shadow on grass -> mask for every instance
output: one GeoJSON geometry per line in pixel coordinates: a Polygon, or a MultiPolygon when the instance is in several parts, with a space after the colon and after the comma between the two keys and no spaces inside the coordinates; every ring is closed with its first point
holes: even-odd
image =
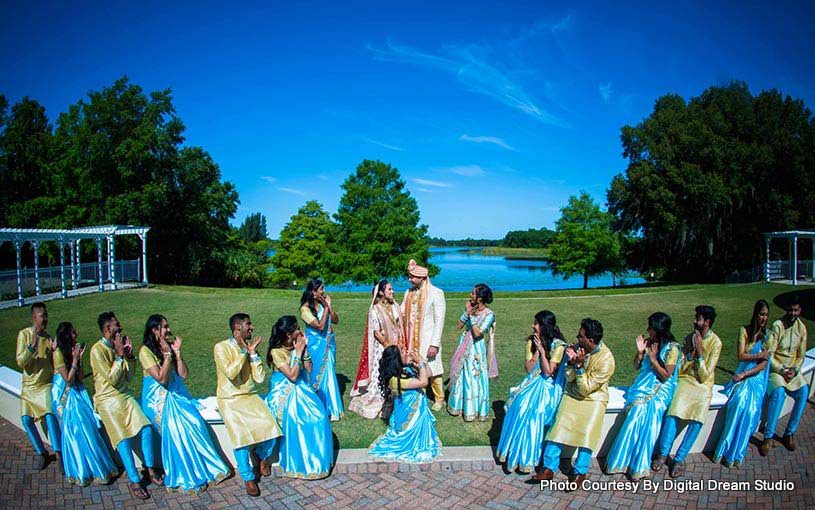
{"type": "Polygon", "coordinates": [[[795,296],[797,296],[802,309],[801,315],[806,319],[811,321],[815,321],[815,289],[811,288],[804,290],[796,290],[779,294],[773,298],[773,303],[783,310],[788,306],[795,296]]]}

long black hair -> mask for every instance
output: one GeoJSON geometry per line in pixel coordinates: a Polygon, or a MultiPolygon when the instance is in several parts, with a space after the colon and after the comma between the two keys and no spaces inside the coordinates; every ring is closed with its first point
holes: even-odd
{"type": "Polygon", "coordinates": [[[298,323],[296,318],[290,315],[286,315],[279,318],[274,325],[270,336],[266,359],[268,365],[272,367],[273,361],[272,350],[277,348],[286,347],[285,343],[286,343],[289,334],[294,333],[298,328],[298,323]]]}
{"type": "MultiPolygon", "coordinates": [[[[393,410],[393,403],[394,397],[389,382],[392,377],[401,377],[403,372],[403,366],[401,353],[398,347],[393,345],[385,348],[382,355],[379,366],[379,377],[378,384],[381,395],[385,398],[381,413],[383,419],[387,422],[393,410]]],[[[397,394],[401,397],[401,384],[397,384],[397,394]]]]}
{"type": "Polygon", "coordinates": [[[56,335],[58,348],[61,352],[67,368],[73,364],[72,350],[74,343],[72,332],[74,328],[71,322],[62,322],[58,325],[56,335]]]}
{"type": "Polygon", "coordinates": [[[374,302],[375,302],[379,299],[380,295],[384,295],[384,291],[387,286],[390,282],[386,278],[382,278],[376,283],[375,287],[374,302]]]}
{"type": "Polygon", "coordinates": [[[308,304],[308,307],[316,319],[317,313],[316,304],[313,297],[312,293],[319,288],[324,285],[322,280],[318,278],[315,278],[309,281],[301,297],[300,305],[308,304]]]}
{"type": "MultiPolygon", "coordinates": [[[[160,314],[154,314],[149,316],[145,325],[143,337],[143,343],[159,360],[163,359],[163,353],[160,348],[159,341],[153,333],[153,329],[158,329],[163,321],[166,321],[166,317],[160,314]]],[[[175,363],[175,354],[171,351],[172,362],[175,363]]]]}
{"type": "MultiPolygon", "coordinates": [[[[648,325],[655,331],[660,352],[667,343],[675,342],[675,338],[670,330],[672,323],[670,316],[662,312],[655,312],[648,317],[648,325]]],[[[665,368],[665,362],[657,356],[657,360],[662,368],[665,368]]]]}
{"type": "MultiPolygon", "coordinates": [[[[768,302],[760,298],[754,305],[753,313],[749,325],[745,327],[747,334],[747,343],[751,342],[754,336],[759,329],[758,323],[761,310],[766,307],[768,311],[770,310],[768,302]]],[[[769,324],[769,319],[762,330],[762,336],[766,335],[767,324],[769,324]]],[[[797,299],[794,304],[798,304],[797,299]]]]}
{"type": "MultiPolygon", "coordinates": [[[[542,310],[535,315],[534,320],[541,330],[541,342],[548,360],[549,358],[552,341],[557,338],[563,340],[563,336],[556,323],[556,317],[554,313],[548,310],[542,310]]],[[[534,343],[531,346],[531,352],[533,355],[536,350],[534,343]]],[[[531,334],[529,340],[534,339],[531,334]]]]}

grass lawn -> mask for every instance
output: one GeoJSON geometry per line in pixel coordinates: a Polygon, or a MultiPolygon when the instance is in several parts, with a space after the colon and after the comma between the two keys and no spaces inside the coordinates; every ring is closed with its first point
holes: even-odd
{"type": "MultiPolygon", "coordinates": [[[[782,310],[774,301],[793,291],[791,286],[761,283],[741,285],[691,285],[540,292],[497,293],[492,307],[497,316],[496,342],[501,376],[491,381],[491,396],[497,419],[483,423],[466,423],[443,412],[437,414],[437,428],[445,446],[497,444],[500,433],[504,401],[510,387],[518,384],[523,377],[523,348],[534,314],[541,309],[553,310],[568,341],[573,340],[581,318],[590,316],[601,321],[605,329],[605,340],[615,355],[617,366],[612,385],[628,385],[635,376],[632,361],[635,335],[645,331],[647,316],[654,311],[664,311],[673,318],[675,335],[680,339],[691,330],[695,306],[701,304],[715,305],[719,315],[713,328],[724,342],[719,367],[731,370],[737,366],[736,347],[738,327],[748,321],[754,301],[762,297],[772,303],[771,320],[781,317],[782,310]]],[[[97,316],[101,311],[114,310],[138,351],[146,317],[155,312],[167,316],[174,333],[184,337],[184,353],[191,371],[186,385],[195,396],[214,395],[216,381],[212,352],[214,343],[229,337],[228,318],[233,313],[241,311],[251,314],[257,333],[264,337],[263,352],[274,321],[283,314],[298,314],[300,292],[260,289],[223,289],[171,286],[157,286],[149,288],[91,295],[49,302],[49,333],[54,334],[60,321],[72,321],[81,339],[89,345],[98,339],[97,316]]],[[[365,318],[370,299],[362,293],[339,293],[332,296],[341,321],[335,327],[338,349],[337,369],[346,407],[349,401],[348,395],[355,376],[365,318]]],[[[342,421],[332,424],[341,448],[366,447],[386,428],[381,420],[369,421],[347,412],[342,421]]],[[[31,322],[28,308],[0,311],[0,335],[5,339],[0,350],[0,364],[16,368],[14,351],[17,332],[31,322]]],[[[448,293],[446,322],[443,337],[443,357],[446,370],[458,339],[455,324],[464,306],[465,293],[448,293]]],[[[807,327],[811,328],[815,310],[815,287],[800,289],[807,327]]],[[[140,395],[141,381],[139,363],[134,361],[135,376],[130,386],[135,395],[140,395]]],[[[730,377],[724,370],[717,370],[717,383],[725,383],[730,377]]],[[[92,379],[85,381],[92,392],[92,379]]]]}

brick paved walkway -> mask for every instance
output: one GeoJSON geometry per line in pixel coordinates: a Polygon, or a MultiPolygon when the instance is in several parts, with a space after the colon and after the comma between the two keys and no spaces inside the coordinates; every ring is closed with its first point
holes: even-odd
{"type": "MultiPolygon", "coordinates": [[[[704,489],[681,492],[675,489],[655,493],[602,490],[566,494],[523,484],[525,477],[504,474],[493,462],[439,462],[426,466],[379,464],[340,465],[329,479],[311,482],[267,477],[261,484],[261,498],[247,498],[239,479],[232,478],[200,495],[167,494],[163,489],[150,486],[152,498],[144,502],[136,502],[129,495],[126,478],[122,477],[109,486],[81,488],[66,484],[53,463],[43,473],[34,470],[34,454],[23,432],[0,418],[0,509],[34,508],[43,509],[122,510],[131,508],[158,509],[284,508],[294,510],[305,508],[384,508],[403,509],[484,508],[493,509],[524,508],[571,509],[580,507],[609,509],[624,508],[692,509],[699,508],[742,508],[755,504],[766,508],[807,509],[815,502],[815,407],[808,405],[797,437],[798,450],[792,454],[779,445],[765,459],[759,456],[755,446],[751,446],[744,466],[734,471],[711,463],[704,455],[690,455],[687,461],[687,475],[682,480],[704,481],[704,489]],[[742,481],[766,480],[772,482],[785,480],[794,484],[794,490],[750,491],[707,490],[707,480],[742,481]]],[[[600,473],[597,463],[593,461],[589,479],[596,482],[625,481],[622,477],[609,477],[600,473]]],[[[664,470],[652,479],[654,483],[664,482],[664,470]]]]}

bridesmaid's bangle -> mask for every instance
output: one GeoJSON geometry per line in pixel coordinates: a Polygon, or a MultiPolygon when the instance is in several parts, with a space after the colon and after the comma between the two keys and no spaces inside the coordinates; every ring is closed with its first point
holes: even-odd
{"type": "Polygon", "coordinates": [[[423,361],[418,364],[418,368],[421,369],[426,369],[427,367],[427,362],[423,361]]]}
{"type": "Polygon", "coordinates": [[[307,355],[302,356],[302,358],[301,358],[303,362],[308,362],[312,361],[312,358],[310,354],[305,354],[307,355]]]}
{"type": "Polygon", "coordinates": [[[294,354],[292,359],[292,363],[294,364],[298,364],[302,359],[301,357],[295,354],[294,354]]]}

